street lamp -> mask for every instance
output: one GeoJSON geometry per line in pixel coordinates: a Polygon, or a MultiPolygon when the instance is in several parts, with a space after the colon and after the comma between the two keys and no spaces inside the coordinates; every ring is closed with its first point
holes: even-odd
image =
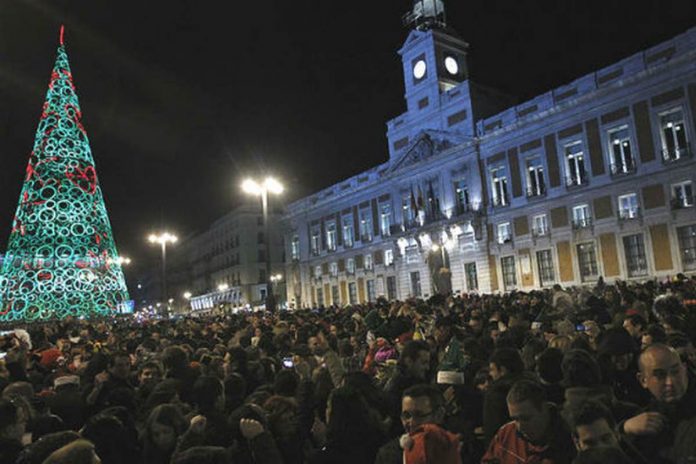
{"type": "Polygon", "coordinates": [[[242,188],[246,193],[257,196],[261,196],[262,202],[262,210],[264,225],[264,243],[266,251],[265,261],[266,293],[266,297],[265,306],[268,311],[275,311],[275,299],[272,291],[273,281],[271,274],[271,256],[269,230],[268,211],[268,194],[270,193],[278,195],[283,193],[284,189],[283,185],[278,181],[272,177],[266,177],[262,182],[258,182],[252,179],[246,179],[242,184],[242,188]]]}
{"type": "Polygon", "coordinates": [[[161,248],[162,258],[162,293],[161,298],[163,301],[167,301],[166,268],[166,248],[168,243],[176,243],[178,239],[175,235],[171,234],[168,232],[164,232],[159,234],[149,234],[148,241],[153,244],[160,244],[161,248]]]}

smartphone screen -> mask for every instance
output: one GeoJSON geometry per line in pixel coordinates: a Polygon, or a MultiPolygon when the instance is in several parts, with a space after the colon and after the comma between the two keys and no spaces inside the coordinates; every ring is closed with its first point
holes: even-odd
{"type": "Polygon", "coordinates": [[[286,368],[293,368],[294,366],[293,358],[291,357],[287,357],[283,359],[283,366],[286,368]]]}

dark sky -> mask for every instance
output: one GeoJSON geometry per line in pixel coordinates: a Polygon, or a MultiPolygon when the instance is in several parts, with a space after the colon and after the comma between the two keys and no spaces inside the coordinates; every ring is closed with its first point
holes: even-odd
{"type": "MultiPolygon", "coordinates": [[[[59,25],[65,22],[67,48],[87,130],[119,251],[132,257],[139,264],[132,272],[141,272],[155,265],[160,254],[145,243],[147,232],[165,226],[183,236],[205,228],[239,201],[239,181],[247,173],[272,172],[282,179],[292,200],[387,160],[385,122],[405,110],[401,67],[397,51],[409,31],[401,25],[401,15],[411,8],[411,0],[379,0],[352,2],[335,0],[165,1],[0,0],[0,250],[4,250],[55,55],[59,25]]],[[[587,1],[446,0],[449,22],[471,46],[469,60],[472,79],[527,99],[696,26],[696,4],[693,0],[587,1]]]]}

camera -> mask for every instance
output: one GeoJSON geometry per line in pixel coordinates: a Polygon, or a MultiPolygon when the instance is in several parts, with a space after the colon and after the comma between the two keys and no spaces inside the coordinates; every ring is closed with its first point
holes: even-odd
{"type": "Polygon", "coordinates": [[[577,324],[575,328],[577,332],[584,332],[586,328],[584,324],[577,324]]]}

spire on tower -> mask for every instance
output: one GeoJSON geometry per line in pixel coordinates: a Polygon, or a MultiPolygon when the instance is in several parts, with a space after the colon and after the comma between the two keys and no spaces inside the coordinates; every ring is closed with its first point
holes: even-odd
{"type": "Polygon", "coordinates": [[[65,28],[64,25],[61,25],[60,29],[60,33],[59,42],[60,46],[64,46],[64,32],[65,28]]]}
{"type": "Polygon", "coordinates": [[[403,23],[407,26],[412,26],[416,29],[421,30],[436,29],[442,29],[446,28],[446,20],[445,9],[443,0],[413,0],[413,10],[403,16],[403,23]]]}

